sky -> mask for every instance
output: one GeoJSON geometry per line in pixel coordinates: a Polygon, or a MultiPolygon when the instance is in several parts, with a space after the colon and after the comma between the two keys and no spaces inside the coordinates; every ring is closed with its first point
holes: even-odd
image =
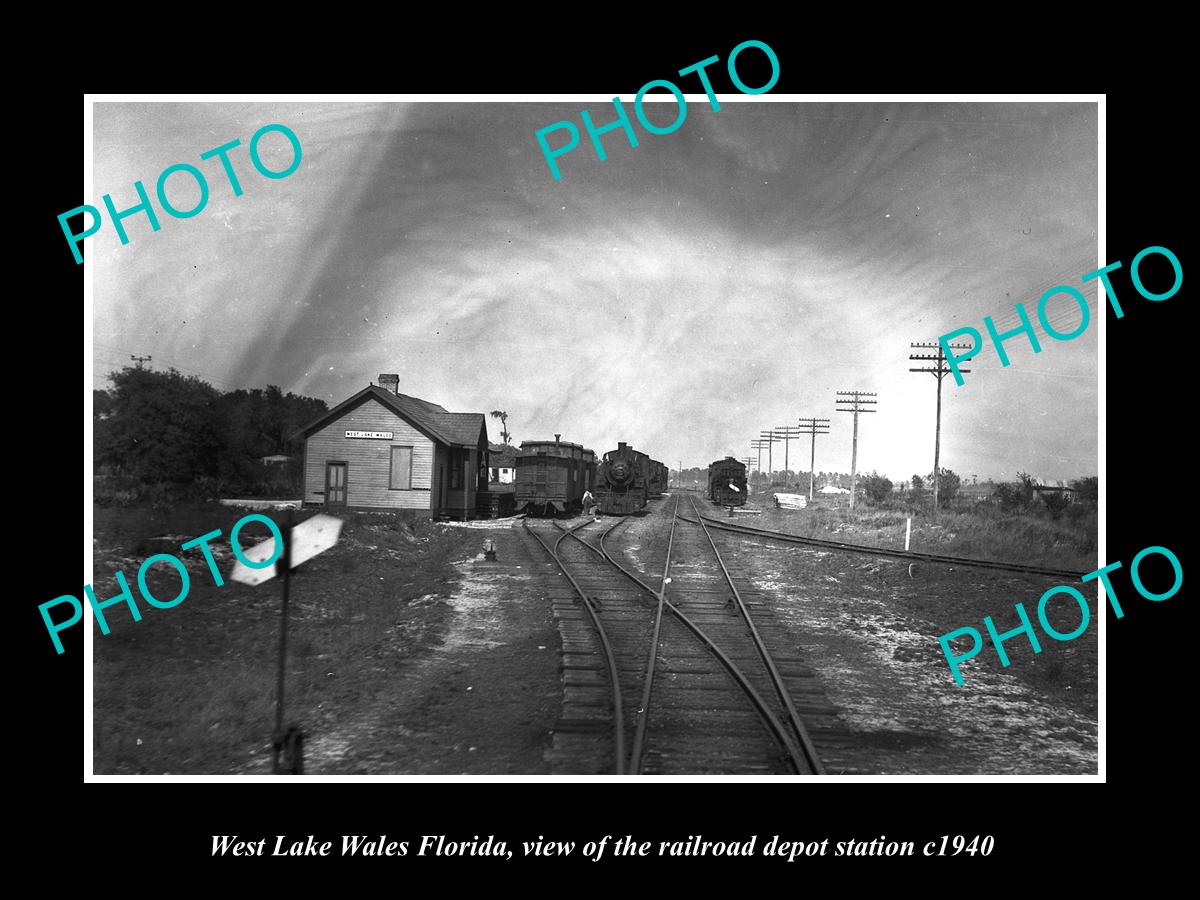
{"type": "MultiPolygon", "coordinates": [[[[879,412],[859,418],[858,469],[905,479],[932,471],[936,398],[935,376],[909,372],[910,345],[993,317],[1000,328],[1015,326],[1017,301],[1035,317],[1040,295],[1059,284],[1080,288],[1092,308],[1092,323],[1080,338],[1062,343],[1041,335],[1041,354],[1021,335],[1006,343],[1012,365],[1003,368],[990,344],[970,363],[963,387],[943,381],[941,464],[966,477],[1012,479],[1019,470],[1050,480],[1097,474],[1097,292],[1079,278],[1098,267],[1097,244],[1097,117],[1095,103],[801,103],[721,96],[718,112],[700,95],[688,100],[686,120],[672,135],[647,134],[624,98],[640,146],[633,149],[620,129],[601,136],[608,158],[600,162],[579,119],[585,107],[599,126],[616,118],[611,103],[97,103],[94,110],[94,206],[109,192],[118,210],[136,204],[135,179],[152,195],[160,171],[182,161],[204,171],[211,192],[206,207],[190,219],[173,219],[158,208],[159,232],[140,213],[124,220],[131,242],[122,247],[110,221],[84,247],[94,278],[94,375],[97,388],[134,353],[226,389],[272,385],[337,404],[385,373],[398,373],[401,391],[461,412],[506,410],[514,441],[561,436],[603,453],[623,440],[673,467],[703,466],[726,455],[757,458],[749,443],[761,433],[811,416],[831,418],[830,435],[817,438],[817,470],[850,471],[852,416],[834,411],[836,390],[875,391],[879,412]],[[300,166],[285,179],[260,177],[247,156],[251,135],[272,122],[291,127],[303,146],[300,166]],[[553,179],[533,133],[562,119],[578,125],[581,145],[557,160],[563,178],[553,179]],[[200,153],[237,138],[243,143],[229,154],[245,193],[235,197],[217,159],[200,161],[200,153]]],[[[266,167],[282,171],[292,159],[287,140],[273,132],[259,145],[266,167]]],[[[167,181],[168,197],[181,210],[195,205],[199,190],[185,173],[167,181]]],[[[1046,307],[1051,322],[1066,333],[1080,321],[1076,304],[1060,297],[1046,307]]],[[[666,126],[677,112],[668,104],[646,103],[650,119],[666,126]]],[[[790,468],[807,470],[808,442],[791,442],[790,468]]],[[[775,445],[773,467],[782,469],[783,445],[775,445]]],[[[499,422],[488,416],[490,438],[499,440],[499,422]]]]}

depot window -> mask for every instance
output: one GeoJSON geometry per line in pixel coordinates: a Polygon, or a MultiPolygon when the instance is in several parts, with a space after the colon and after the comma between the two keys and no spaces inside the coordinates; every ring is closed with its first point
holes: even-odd
{"type": "Polygon", "coordinates": [[[412,464],[412,456],[413,448],[409,446],[392,446],[391,451],[389,482],[389,488],[393,490],[406,490],[411,489],[412,464]]]}

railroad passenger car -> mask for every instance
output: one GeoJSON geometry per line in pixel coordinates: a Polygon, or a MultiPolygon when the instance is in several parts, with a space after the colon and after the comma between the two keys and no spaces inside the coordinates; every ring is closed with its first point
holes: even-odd
{"type": "Polygon", "coordinates": [[[581,509],[583,492],[595,489],[596,457],[594,452],[578,444],[561,441],[557,434],[554,441],[523,441],[517,454],[515,473],[515,508],[517,512],[541,514],[548,512],[574,512],[581,509]]]}
{"type": "Polygon", "coordinates": [[[709,465],[708,498],[719,505],[726,506],[743,506],[746,501],[747,485],[745,464],[731,457],[727,457],[722,460],[715,461],[709,465]]]}
{"type": "Polygon", "coordinates": [[[647,480],[644,461],[649,458],[620,441],[617,449],[607,452],[597,467],[595,495],[600,513],[622,515],[636,512],[645,507],[647,480]]]}

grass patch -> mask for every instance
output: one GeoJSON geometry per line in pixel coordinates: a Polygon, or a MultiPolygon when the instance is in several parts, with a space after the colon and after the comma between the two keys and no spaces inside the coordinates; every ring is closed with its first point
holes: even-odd
{"type": "MultiPolygon", "coordinates": [[[[1085,573],[1096,569],[1098,524],[1095,511],[1055,520],[1048,517],[1010,514],[982,509],[942,511],[934,521],[925,513],[913,513],[910,550],[938,553],[1004,562],[1059,568],[1085,573]]],[[[907,512],[869,508],[835,509],[819,506],[801,510],[776,510],[762,503],[763,513],[750,524],[807,537],[837,540],[892,549],[903,549],[907,512]]]]}

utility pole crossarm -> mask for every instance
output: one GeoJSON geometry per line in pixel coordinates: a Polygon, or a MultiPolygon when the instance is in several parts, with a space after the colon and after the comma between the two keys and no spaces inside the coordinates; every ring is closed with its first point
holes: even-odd
{"type": "Polygon", "coordinates": [[[815,481],[815,437],[820,434],[828,434],[829,419],[823,418],[810,417],[798,419],[799,426],[797,430],[801,434],[811,435],[810,472],[810,486],[808,496],[810,501],[814,499],[815,481]]]}
{"type": "Polygon", "coordinates": [[[877,400],[871,399],[878,396],[875,392],[853,391],[836,391],[837,411],[853,414],[852,461],[850,507],[853,511],[856,498],[858,419],[859,414],[876,412],[877,400]]]}
{"type": "MultiPolygon", "coordinates": [[[[931,367],[909,368],[910,372],[934,374],[937,384],[937,395],[933,481],[933,515],[936,516],[939,503],[941,391],[943,378],[951,372],[944,354],[944,349],[940,342],[935,343],[925,342],[912,342],[910,348],[916,350],[937,350],[937,354],[911,353],[909,359],[913,362],[929,362],[935,364],[931,367]]],[[[972,345],[962,344],[949,344],[950,349],[972,349],[972,345]]],[[[960,372],[970,373],[971,369],[959,368],[960,372]]]]}

